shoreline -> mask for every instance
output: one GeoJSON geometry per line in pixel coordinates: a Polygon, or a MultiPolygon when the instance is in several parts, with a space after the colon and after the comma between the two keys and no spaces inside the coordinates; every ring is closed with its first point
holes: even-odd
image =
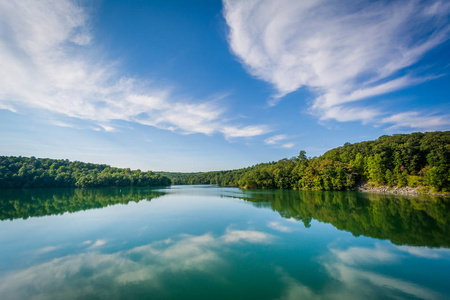
{"type": "Polygon", "coordinates": [[[423,186],[415,187],[411,187],[407,186],[399,188],[400,187],[391,187],[383,185],[384,186],[376,186],[370,183],[365,183],[357,186],[355,191],[360,192],[364,192],[384,194],[407,195],[411,196],[418,195],[424,195],[441,196],[450,197],[450,193],[446,193],[424,192],[420,189],[429,188],[423,186]]]}

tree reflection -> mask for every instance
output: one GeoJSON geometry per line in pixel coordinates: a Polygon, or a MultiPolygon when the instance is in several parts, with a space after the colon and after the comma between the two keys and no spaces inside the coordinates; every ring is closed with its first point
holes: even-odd
{"type": "Polygon", "coordinates": [[[274,190],[272,191],[244,191],[244,200],[260,204],[265,203],[285,218],[293,218],[302,222],[308,228],[312,219],[331,224],[338,229],[351,232],[355,236],[362,235],[379,239],[386,239],[397,245],[404,245],[438,247],[450,247],[450,199],[443,197],[423,196],[419,197],[399,196],[350,192],[313,192],[282,190],[274,190]]]}
{"type": "Polygon", "coordinates": [[[144,199],[148,201],[161,196],[165,194],[164,190],[151,188],[138,188],[84,189],[63,189],[44,189],[22,190],[0,190],[0,220],[26,219],[30,217],[36,217],[62,214],[66,212],[74,212],[98,208],[119,204],[126,204],[132,201],[136,203],[144,199]]]}

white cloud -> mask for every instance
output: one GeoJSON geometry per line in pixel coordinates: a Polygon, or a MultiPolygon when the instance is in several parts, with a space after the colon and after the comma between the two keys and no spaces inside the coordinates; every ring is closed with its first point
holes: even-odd
{"type": "Polygon", "coordinates": [[[113,121],[118,120],[138,123],[185,134],[198,133],[208,134],[222,133],[227,137],[250,137],[264,134],[270,130],[267,126],[235,126],[224,121],[224,113],[223,104],[219,105],[220,98],[201,102],[175,98],[171,93],[171,89],[151,84],[142,80],[121,75],[119,63],[106,60],[107,54],[99,52],[93,41],[94,37],[90,31],[90,17],[86,9],[77,5],[78,2],[67,0],[49,0],[47,1],[0,1],[0,108],[15,112],[24,108],[41,109],[66,116],[92,121],[107,131],[115,131],[113,121]]]}
{"type": "Polygon", "coordinates": [[[64,127],[73,128],[76,127],[68,123],[62,121],[56,120],[50,120],[48,123],[55,126],[64,127]]]}
{"type": "Polygon", "coordinates": [[[242,127],[230,126],[226,126],[221,129],[221,131],[225,136],[226,138],[245,137],[250,137],[262,135],[272,131],[268,126],[264,125],[260,125],[258,126],[246,126],[242,127]]]}
{"type": "MultiPolygon", "coordinates": [[[[246,68],[250,74],[273,85],[277,92],[269,104],[275,104],[285,95],[306,86],[318,95],[311,107],[311,112],[320,116],[322,120],[332,119],[343,122],[348,121],[379,122],[386,113],[363,104],[362,100],[385,94],[438,77],[436,76],[414,76],[412,72],[400,75],[408,67],[412,66],[421,59],[426,52],[447,40],[450,32],[448,17],[450,10],[450,3],[443,1],[387,1],[381,2],[361,1],[357,3],[350,1],[310,0],[301,1],[293,0],[259,0],[250,1],[224,0],[224,16],[229,27],[229,40],[230,48],[246,68]]],[[[429,122],[442,124],[439,116],[429,122]]]]}
{"type": "Polygon", "coordinates": [[[280,135],[278,135],[270,137],[264,140],[265,144],[272,145],[279,143],[279,142],[284,140],[288,138],[286,135],[282,134],[280,135]]]}
{"type": "Polygon", "coordinates": [[[321,120],[328,120],[333,119],[342,122],[352,121],[356,121],[360,120],[365,124],[372,121],[377,117],[381,115],[381,113],[378,109],[372,108],[353,107],[345,106],[347,107],[339,106],[329,107],[327,110],[322,111],[322,115],[320,117],[321,120]]]}
{"type": "Polygon", "coordinates": [[[286,144],[282,144],[281,147],[284,148],[289,149],[294,147],[296,145],[293,143],[284,143],[286,144]]]}
{"type": "Polygon", "coordinates": [[[287,135],[281,134],[280,135],[276,135],[265,139],[264,142],[265,144],[269,145],[278,146],[282,148],[287,148],[285,149],[291,148],[295,146],[295,144],[291,142],[287,143],[283,143],[286,139],[290,139],[289,138],[287,135]],[[280,144],[281,142],[281,146],[280,144]]]}
{"type": "Polygon", "coordinates": [[[407,112],[403,113],[395,114],[389,117],[381,119],[381,123],[391,124],[395,124],[388,128],[394,130],[404,127],[422,130],[439,130],[439,129],[450,125],[450,115],[433,115],[423,116],[418,112],[407,112]]]}

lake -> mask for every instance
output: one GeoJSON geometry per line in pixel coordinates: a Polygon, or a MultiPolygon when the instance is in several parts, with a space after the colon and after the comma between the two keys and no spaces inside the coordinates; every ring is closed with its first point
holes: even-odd
{"type": "Polygon", "coordinates": [[[419,197],[391,196],[350,192],[312,192],[281,190],[245,190],[212,186],[174,186],[162,188],[0,190],[0,299],[391,299],[450,299],[450,198],[425,196],[419,197]]]}

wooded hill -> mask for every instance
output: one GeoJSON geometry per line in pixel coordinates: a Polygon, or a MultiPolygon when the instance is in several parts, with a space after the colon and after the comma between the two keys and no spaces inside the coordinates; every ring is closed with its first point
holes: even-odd
{"type": "Polygon", "coordinates": [[[263,163],[244,169],[198,173],[162,173],[172,179],[174,184],[215,184],[247,188],[323,190],[354,190],[359,183],[368,182],[377,185],[422,187],[423,192],[450,192],[450,131],[435,132],[404,134],[398,134],[390,136],[382,136],[376,140],[357,143],[353,144],[347,143],[343,146],[331,150],[319,157],[307,158],[305,151],[300,151],[300,156],[269,163],[263,163]]]}
{"type": "Polygon", "coordinates": [[[107,187],[114,186],[118,187],[133,186],[166,186],[171,184],[171,180],[167,177],[150,171],[146,172],[142,172],[138,170],[115,168],[102,164],[83,163],[76,161],[48,159],[6,156],[0,156],[0,188],[25,188],[48,187],[107,187]]]}
{"type": "Polygon", "coordinates": [[[352,144],[347,143],[343,146],[331,150],[319,157],[307,157],[305,151],[300,151],[299,156],[268,163],[264,163],[243,169],[195,173],[145,172],[138,170],[115,168],[105,165],[49,159],[0,156],[0,188],[60,187],[161,186],[173,184],[211,184],[256,189],[290,189],[339,191],[344,190],[354,190],[358,184],[366,182],[377,185],[421,187],[423,192],[450,192],[450,131],[440,132],[401,134],[390,136],[382,136],[376,140],[352,144]]]}

